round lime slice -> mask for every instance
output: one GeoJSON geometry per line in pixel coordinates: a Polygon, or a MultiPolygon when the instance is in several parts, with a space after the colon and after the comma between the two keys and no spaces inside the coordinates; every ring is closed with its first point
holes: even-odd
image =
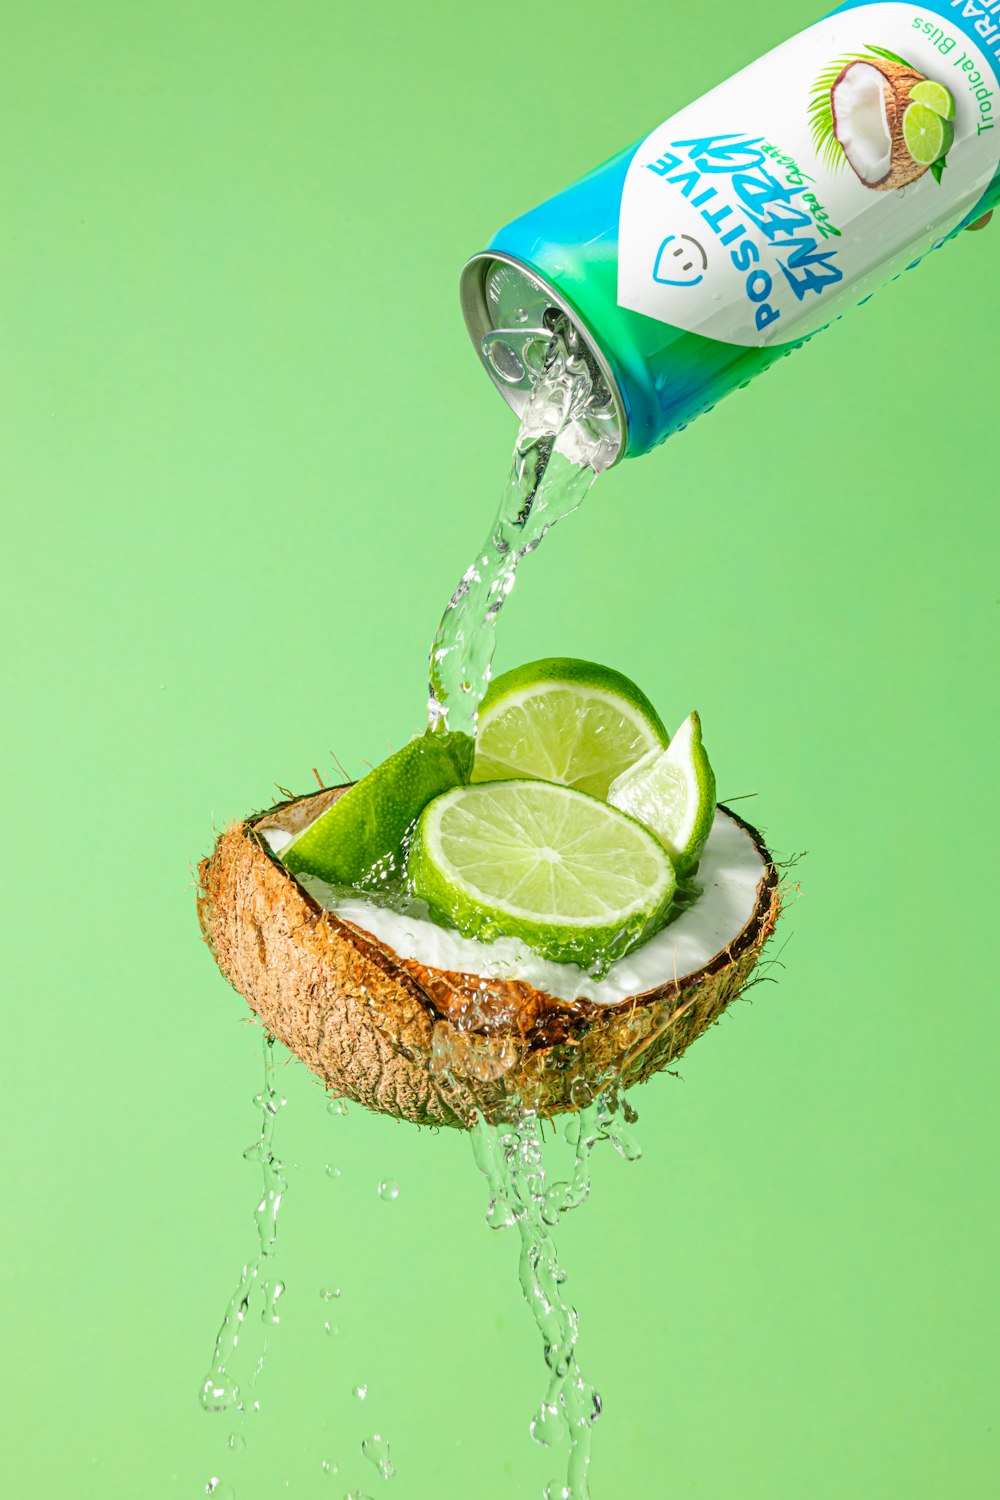
{"type": "Polygon", "coordinates": [[[463,935],[488,940],[502,936],[519,938],[547,959],[576,964],[596,974],[658,930],[666,919],[677,882],[671,861],[657,840],[630,818],[594,798],[564,786],[528,779],[458,787],[433,800],[423,811],[409,855],[408,870],[416,895],[426,901],[434,919],[456,927],[463,935]]]}
{"type": "Polygon", "coordinates": [[[281,859],[291,872],[315,875],[332,885],[377,886],[403,872],[403,840],[425,805],[443,792],[468,779],[473,753],[472,738],[461,734],[426,733],[412,740],[364,776],[281,851],[281,859]]]}
{"type": "Polygon", "coordinates": [[[650,750],[664,748],[670,739],[655,709],[640,689],[623,674],[591,662],[566,657],[539,660],[503,674],[490,686],[480,710],[472,781],[481,782],[515,778],[531,778],[562,784],[603,799],[614,778],[650,750]]]}
{"type": "Polygon", "coordinates": [[[903,116],[903,135],[908,152],[918,165],[930,166],[948,152],[954,137],[954,127],[925,104],[915,102],[908,105],[903,116]]]}
{"type": "Polygon", "coordinates": [[[955,101],[949,90],[942,83],[928,79],[913,86],[909,94],[910,100],[925,106],[946,121],[953,121],[955,117],[955,101]]]}
{"type": "Polygon", "coordinates": [[[652,751],[618,777],[609,790],[608,801],[650,829],[668,850],[679,874],[686,875],[694,871],[713,822],[716,808],[716,784],[714,775],[702,742],[700,718],[693,712],[684,722],[665,751],[652,751]]]}

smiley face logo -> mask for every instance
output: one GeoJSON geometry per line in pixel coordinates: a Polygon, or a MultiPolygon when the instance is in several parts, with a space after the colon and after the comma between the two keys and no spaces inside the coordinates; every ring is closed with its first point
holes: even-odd
{"type": "Polygon", "coordinates": [[[655,282],[662,285],[682,287],[697,285],[703,278],[703,274],[707,267],[707,255],[701,243],[689,235],[669,235],[662,242],[657,252],[652,275],[655,282]]]}

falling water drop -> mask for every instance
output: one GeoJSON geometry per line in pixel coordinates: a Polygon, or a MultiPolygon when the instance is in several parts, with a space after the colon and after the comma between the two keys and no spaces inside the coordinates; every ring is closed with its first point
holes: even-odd
{"type": "Polygon", "coordinates": [[[368,1391],[368,1384],[357,1384],[353,1389],[353,1394],[357,1399],[362,1401],[366,1398],[368,1391]]]}
{"type": "Polygon", "coordinates": [[[388,1441],[376,1433],[362,1441],[361,1448],[362,1455],[375,1467],[382,1478],[387,1480],[393,1478],[397,1471],[390,1458],[388,1441]]]}
{"type": "Polygon", "coordinates": [[[381,1181],[378,1185],[377,1192],[380,1199],[391,1201],[395,1200],[398,1196],[399,1192],[399,1183],[394,1179],[388,1178],[381,1181]]]}

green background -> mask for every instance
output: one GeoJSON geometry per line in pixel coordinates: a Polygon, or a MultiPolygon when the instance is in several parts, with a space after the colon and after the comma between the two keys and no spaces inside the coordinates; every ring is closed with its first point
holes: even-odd
{"type": "MultiPolygon", "coordinates": [[[[24,3],[8,5],[1,63],[4,576],[5,1006],[0,1494],[147,1497],[195,1495],[217,1474],[243,1499],[383,1493],[407,1500],[536,1495],[556,1470],[525,1430],[544,1383],[538,1337],[517,1289],[515,1241],[484,1227],[485,1191],[466,1142],[352,1112],[336,1119],[301,1066],[284,1067],[277,1144],[290,1169],[279,1239],[286,1292],[243,1453],[227,1451],[228,1418],[203,1415],[196,1397],[226,1300],[253,1245],[259,1172],[240,1157],[257,1132],[260,1043],[197,937],[191,867],[226,821],[332,773],[331,751],[355,774],[420,725],[428,644],[440,610],[491,518],[513,434],[511,418],[478,367],[457,311],[459,265],[499,226],[812,18],[808,6],[759,0],[699,10],[640,0],[621,12],[589,0],[502,4],[24,3]],[[387,1436],[399,1474],[388,1488],[357,1451],[369,1432],[387,1436]],[[340,1284],[339,1339],[323,1334],[322,1284],[340,1284]],[[375,1194],[384,1176],[401,1184],[393,1203],[375,1194]]],[[[557,1237],[582,1323],[580,1361],[606,1402],[595,1436],[594,1500],[687,1495],[703,1500],[934,1500],[996,1493],[997,999],[994,973],[997,546],[994,445],[998,234],[967,235],[655,454],[614,470],[526,567],[502,625],[498,666],[559,652],[603,659],[636,677],[672,723],[699,707],[721,786],[785,853],[805,851],[778,984],[760,986],[668,1076],[638,1092],[642,1162],[598,1158],[592,1198],[557,1237]]]]}

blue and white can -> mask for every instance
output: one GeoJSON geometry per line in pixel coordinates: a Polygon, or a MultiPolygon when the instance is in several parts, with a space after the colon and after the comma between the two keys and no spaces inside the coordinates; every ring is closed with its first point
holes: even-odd
{"type": "Polygon", "coordinates": [[[501,229],[462,271],[463,313],[483,364],[515,412],[522,409],[554,318],[567,312],[585,341],[610,393],[603,417],[615,458],[647,452],[719,400],[986,213],[1000,197],[1000,0],[931,0],[923,5],[882,1],[846,5],[756,61],[565,190],[501,229]]]}

